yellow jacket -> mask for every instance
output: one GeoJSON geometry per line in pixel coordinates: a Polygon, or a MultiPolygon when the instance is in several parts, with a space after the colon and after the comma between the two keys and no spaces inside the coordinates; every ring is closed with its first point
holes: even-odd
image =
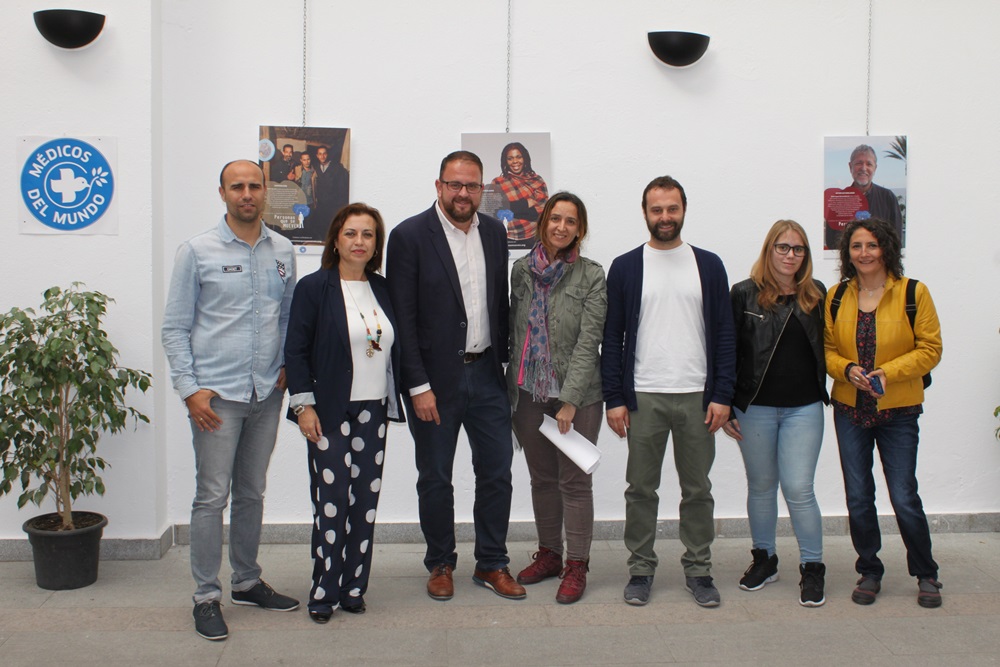
{"type": "MultiPolygon", "coordinates": [[[[876,343],[875,366],[885,372],[885,395],[878,400],[878,410],[916,405],[924,401],[922,377],[940,362],[942,351],[940,323],[929,291],[923,282],[917,284],[915,295],[917,311],[912,331],[905,310],[905,290],[907,278],[896,280],[889,276],[886,281],[884,294],[876,310],[876,343]]],[[[842,297],[835,324],[831,321],[830,308],[836,289],[829,289],[826,297],[824,341],[827,371],[834,381],[831,399],[853,407],[856,400],[856,388],[847,381],[845,371],[850,363],[858,363],[856,336],[858,301],[857,278],[852,278],[842,297]]]]}

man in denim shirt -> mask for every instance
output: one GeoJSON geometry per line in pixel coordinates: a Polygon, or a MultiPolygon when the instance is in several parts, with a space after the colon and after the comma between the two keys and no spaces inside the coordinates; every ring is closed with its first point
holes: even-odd
{"type": "Polygon", "coordinates": [[[232,568],[232,602],[278,611],[296,610],[299,601],[277,593],[260,578],[261,569],[257,562],[267,468],[275,442],[285,386],[282,349],[296,277],[293,247],[287,239],[267,229],[261,220],[266,191],[263,173],[256,163],[241,160],[228,163],[221,172],[219,191],[228,211],[215,228],[189,239],[178,248],[164,316],[162,342],[170,364],[172,384],[186,404],[191,424],[196,462],[196,491],[190,524],[190,561],[197,588],[193,598],[196,632],[207,639],[222,640],[229,635],[219,607],[222,595],[218,574],[222,555],[224,510],[232,490],[229,557],[232,568]]]}

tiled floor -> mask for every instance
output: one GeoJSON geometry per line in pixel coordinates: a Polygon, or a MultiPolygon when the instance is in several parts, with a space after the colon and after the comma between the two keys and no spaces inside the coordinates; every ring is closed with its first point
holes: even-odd
{"type": "MultiPolygon", "coordinates": [[[[304,609],[284,614],[228,604],[222,607],[231,632],[227,642],[208,642],[193,633],[190,597],[192,590],[187,547],[174,547],[160,561],[112,561],[102,563],[99,582],[79,591],[51,592],[36,588],[31,562],[0,562],[0,665],[267,665],[658,665],[662,664],[885,665],[1000,665],[1000,534],[996,533],[934,534],[935,555],[941,566],[944,606],[934,611],[916,605],[916,584],[906,573],[904,552],[897,535],[886,535],[883,556],[888,569],[878,601],[868,608],[853,604],[849,597],[856,577],[849,537],[826,538],[827,604],[812,610],[797,605],[797,553],[793,538],[779,539],[780,580],[753,594],[739,590],[736,584],[750,558],[746,539],[718,539],[714,547],[714,576],[724,599],[721,608],[699,609],[684,589],[679,557],[683,548],[675,539],[657,542],[661,563],[648,607],[629,607],[620,597],[627,578],[624,547],[618,542],[595,542],[587,592],[577,605],[555,604],[555,579],[529,587],[526,601],[507,601],[472,583],[471,545],[462,543],[453,601],[435,602],[425,594],[421,544],[378,544],[365,616],[337,613],[326,627],[311,623],[304,609]]],[[[311,564],[307,545],[267,545],[260,551],[265,579],[282,592],[306,598],[311,564]]],[[[535,545],[521,542],[510,545],[513,571],[526,565],[535,545]]]]}

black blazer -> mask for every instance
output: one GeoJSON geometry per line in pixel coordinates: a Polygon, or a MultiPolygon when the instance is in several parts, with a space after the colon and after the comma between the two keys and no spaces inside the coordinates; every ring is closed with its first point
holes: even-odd
{"type": "MultiPolygon", "coordinates": [[[[294,291],[285,343],[285,367],[287,386],[290,395],[313,392],[316,402],[315,408],[324,432],[337,428],[343,419],[350,400],[353,366],[343,294],[338,270],[321,269],[300,279],[294,291]]],[[[393,325],[396,340],[388,352],[391,357],[389,392],[387,400],[389,418],[394,421],[404,421],[399,399],[400,381],[400,356],[399,333],[384,277],[368,272],[368,279],[381,311],[393,325]]],[[[286,418],[297,423],[297,418],[289,407],[286,418]]]]}
{"type": "MultiPolygon", "coordinates": [[[[390,234],[387,251],[387,273],[390,294],[398,322],[397,335],[402,351],[402,387],[404,392],[429,382],[438,400],[448,400],[459,384],[466,344],[467,318],[456,266],[435,206],[398,224],[390,234]]],[[[479,232],[484,251],[486,267],[487,307],[489,312],[489,331],[498,383],[504,387],[502,364],[508,359],[508,254],[506,230],[497,219],[479,213],[479,232]]]]}

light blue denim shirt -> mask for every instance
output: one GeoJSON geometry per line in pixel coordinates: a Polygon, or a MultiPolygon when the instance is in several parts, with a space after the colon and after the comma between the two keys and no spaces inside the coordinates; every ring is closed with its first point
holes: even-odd
{"type": "Polygon", "coordinates": [[[289,240],[261,225],[261,236],[253,247],[236,237],[223,216],[216,228],[193,237],[181,245],[177,252],[162,326],[162,343],[170,365],[172,384],[183,400],[201,389],[211,389],[227,401],[249,402],[255,391],[259,401],[265,399],[275,387],[283,364],[284,340],[296,278],[296,268],[293,247],[289,240]]]}

